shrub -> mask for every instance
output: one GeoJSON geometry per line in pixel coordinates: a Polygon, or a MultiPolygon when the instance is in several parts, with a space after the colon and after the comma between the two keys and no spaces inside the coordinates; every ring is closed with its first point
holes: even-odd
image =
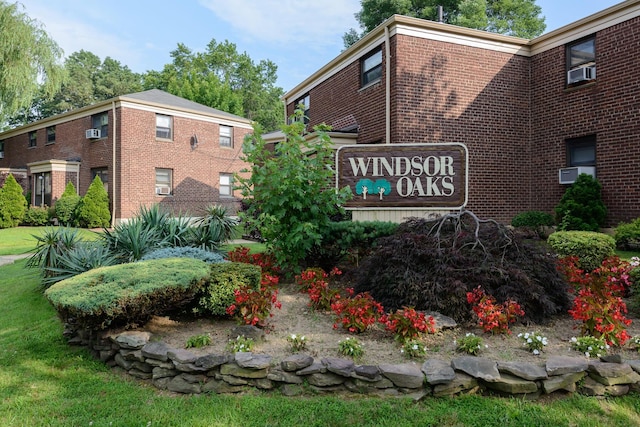
{"type": "Polygon", "coordinates": [[[353,358],[355,360],[359,360],[364,354],[364,349],[362,344],[355,338],[351,337],[348,337],[343,340],[339,341],[338,349],[339,354],[345,356],[353,358]]]}
{"type": "Polygon", "coordinates": [[[305,336],[303,335],[292,334],[287,337],[287,341],[290,345],[290,348],[293,353],[296,353],[300,351],[306,350],[307,341],[305,336]]]}
{"type": "Polygon", "coordinates": [[[403,343],[414,340],[425,333],[435,333],[435,322],[432,316],[427,317],[423,312],[417,312],[413,307],[404,307],[387,316],[380,317],[380,322],[384,324],[387,330],[392,332],[396,341],[403,343]]]}
{"type": "Polygon", "coordinates": [[[73,247],[63,253],[59,258],[56,266],[45,268],[47,274],[43,280],[43,286],[48,287],[55,283],[96,268],[114,265],[118,263],[118,261],[101,242],[89,241],[78,241],[73,247]]]}
{"type": "MultiPolygon", "coordinates": [[[[349,332],[354,333],[361,333],[374,324],[384,315],[384,310],[382,305],[374,300],[367,292],[360,293],[352,297],[336,300],[331,306],[332,311],[336,314],[337,319],[333,326],[335,330],[340,325],[349,332]]],[[[354,294],[352,289],[347,289],[350,295],[354,294]]]]}
{"type": "Polygon", "coordinates": [[[597,232],[605,221],[607,210],[601,196],[601,185],[596,179],[587,174],[580,174],[577,179],[565,192],[555,210],[559,230],[564,231],[571,230],[592,231],[597,232]]]}
{"type": "Polygon", "coordinates": [[[34,206],[30,206],[27,210],[22,222],[24,225],[35,226],[41,226],[49,224],[49,212],[47,207],[34,206]]]}
{"type": "Polygon", "coordinates": [[[483,348],[482,343],[482,338],[472,333],[466,333],[465,336],[457,340],[456,350],[465,353],[476,356],[483,348]]]}
{"type": "Polygon", "coordinates": [[[183,307],[191,301],[209,277],[209,266],[200,260],[172,258],[98,268],[57,283],[46,290],[45,295],[64,320],[74,318],[78,326],[96,329],[120,326],[127,327],[143,324],[153,315],[161,315],[183,307]]]}
{"type": "Polygon", "coordinates": [[[512,334],[509,328],[509,324],[515,322],[519,316],[524,316],[524,312],[518,303],[512,300],[508,300],[499,305],[492,296],[486,295],[480,286],[467,294],[467,302],[472,304],[472,309],[478,318],[478,325],[482,327],[485,332],[512,334]]]}
{"type": "Polygon", "coordinates": [[[227,314],[236,316],[239,323],[249,325],[262,327],[266,326],[266,320],[273,315],[271,312],[273,306],[279,309],[281,305],[277,299],[278,291],[277,287],[278,281],[278,277],[270,276],[263,273],[259,290],[252,289],[250,285],[244,285],[234,291],[235,302],[226,309],[227,314]]]}
{"type": "Polygon", "coordinates": [[[373,297],[391,311],[408,305],[422,311],[437,311],[463,323],[472,320],[472,312],[467,302],[466,295],[479,285],[500,304],[510,299],[516,300],[525,312],[524,321],[539,323],[549,320],[551,316],[567,311],[570,305],[566,284],[556,269],[556,257],[548,252],[547,248],[517,236],[505,227],[493,221],[477,219],[471,212],[465,211],[436,219],[411,219],[400,225],[394,235],[380,239],[374,252],[364,260],[354,274],[356,292],[369,291],[373,297]]]}
{"type": "Polygon", "coordinates": [[[202,334],[200,335],[195,335],[188,338],[185,345],[185,348],[199,348],[204,347],[210,345],[212,341],[211,337],[207,334],[202,334]]]}
{"type": "Polygon", "coordinates": [[[113,254],[122,262],[131,262],[140,260],[145,254],[154,250],[167,246],[167,239],[162,237],[160,228],[148,227],[138,216],[126,222],[120,223],[112,230],[105,230],[102,236],[106,245],[113,254]]]}
{"type": "Polygon", "coordinates": [[[85,195],[78,204],[76,215],[77,221],[79,226],[88,228],[109,227],[110,223],[109,201],[107,193],[99,176],[96,176],[90,185],[85,195]]]}
{"type": "Polygon", "coordinates": [[[81,198],[77,193],[76,189],[72,182],[68,182],[63,193],[60,198],[56,201],[54,206],[55,210],[55,215],[61,225],[72,225],[75,221],[75,213],[81,198]]]}
{"type": "Polygon", "coordinates": [[[615,251],[615,240],[610,236],[602,233],[583,231],[560,231],[551,234],[547,240],[550,247],[561,257],[576,256],[579,260],[580,268],[584,270],[590,271],[598,267],[605,258],[614,255],[615,251]]]}
{"type": "Polygon", "coordinates": [[[331,309],[331,305],[337,301],[340,297],[340,293],[338,289],[330,288],[328,280],[330,276],[333,277],[341,274],[341,271],[334,267],[329,275],[323,270],[319,268],[311,268],[304,271],[299,275],[295,276],[296,283],[303,292],[308,292],[310,299],[310,306],[315,310],[325,311],[331,309]]]}
{"type": "Polygon", "coordinates": [[[524,333],[519,333],[518,337],[522,342],[523,347],[526,347],[528,351],[529,351],[535,355],[539,355],[544,349],[544,348],[548,343],[548,338],[544,337],[537,332],[528,332],[524,333]]]}
{"type": "Polygon", "coordinates": [[[43,278],[45,279],[54,275],[53,271],[60,266],[63,259],[80,241],[79,231],[75,228],[61,227],[48,227],[43,230],[42,235],[33,235],[37,242],[34,253],[30,256],[27,262],[27,267],[39,269],[43,278]]]}
{"type": "Polygon", "coordinates": [[[199,248],[193,247],[168,247],[166,248],[157,249],[147,253],[141,257],[141,260],[145,260],[167,258],[192,258],[201,260],[210,263],[215,263],[224,262],[222,255],[199,248]]]}
{"type": "Polygon", "coordinates": [[[0,228],[5,228],[14,227],[20,224],[24,217],[27,209],[27,202],[23,194],[23,190],[12,174],[9,174],[0,190],[0,228]]]}
{"type": "Polygon", "coordinates": [[[511,225],[516,228],[524,229],[525,231],[529,231],[533,233],[538,237],[543,238],[546,236],[545,228],[555,225],[555,221],[552,215],[545,212],[537,211],[525,211],[514,216],[511,222],[511,225]]]}
{"type": "Polygon", "coordinates": [[[308,267],[319,267],[327,271],[337,265],[346,262],[357,266],[362,258],[371,253],[378,238],[392,235],[397,228],[398,224],[390,222],[378,221],[366,221],[360,222],[346,221],[330,222],[320,230],[321,238],[319,244],[313,247],[306,258],[304,264],[308,267]]]}
{"type": "Polygon", "coordinates": [[[246,286],[257,291],[260,289],[261,277],[261,272],[259,267],[243,263],[229,262],[227,263],[218,263],[210,265],[210,280],[203,290],[203,294],[200,295],[198,304],[206,313],[219,316],[223,316],[227,314],[226,309],[234,303],[235,299],[234,291],[246,286]]]}
{"type": "Polygon", "coordinates": [[[602,337],[598,338],[591,336],[584,336],[580,337],[572,337],[570,341],[573,349],[579,352],[584,354],[587,358],[599,358],[606,354],[610,347],[605,341],[602,337]]]}
{"type": "Polygon", "coordinates": [[[216,250],[224,243],[231,239],[233,235],[235,227],[238,223],[236,219],[229,216],[225,207],[217,205],[211,205],[206,208],[204,216],[195,221],[193,230],[192,228],[194,246],[199,246],[205,249],[212,250],[216,250]]]}
{"type": "Polygon", "coordinates": [[[275,257],[270,253],[250,253],[250,248],[243,246],[238,246],[234,250],[227,253],[227,258],[229,261],[246,263],[256,265],[260,267],[263,274],[276,275],[281,271],[276,265],[275,257]]]}
{"type": "Polygon", "coordinates": [[[633,248],[637,248],[640,244],[640,218],[637,218],[629,223],[620,223],[615,229],[614,237],[617,247],[625,250],[629,250],[633,248]]]}
{"type": "Polygon", "coordinates": [[[232,353],[243,352],[251,352],[255,345],[255,341],[251,338],[243,336],[237,336],[235,340],[229,340],[226,346],[226,350],[232,353]]]}

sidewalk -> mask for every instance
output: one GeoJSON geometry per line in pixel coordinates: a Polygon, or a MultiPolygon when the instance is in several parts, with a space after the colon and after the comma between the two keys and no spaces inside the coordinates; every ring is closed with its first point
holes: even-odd
{"type": "Polygon", "coordinates": [[[2,266],[8,264],[12,264],[14,261],[25,258],[30,256],[31,254],[27,253],[29,254],[9,255],[0,255],[0,266],[2,266]]]}

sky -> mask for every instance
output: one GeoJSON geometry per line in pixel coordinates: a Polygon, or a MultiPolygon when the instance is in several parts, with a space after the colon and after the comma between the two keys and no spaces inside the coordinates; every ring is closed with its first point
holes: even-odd
{"type": "MultiPolygon", "coordinates": [[[[342,35],[351,28],[359,29],[354,14],[360,10],[360,0],[111,0],[107,1],[85,0],[18,0],[24,7],[23,11],[31,18],[37,20],[64,51],[67,56],[82,49],[94,53],[102,59],[108,56],[138,73],[153,70],[160,70],[171,61],[170,53],[180,42],[195,52],[203,51],[212,39],[219,43],[226,40],[235,44],[238,52],[246,52],[254,62],[270,60],[278,66],[278,78],[277,85],[288,91],[337,56],[343,49],[342,35]]],[[[546,33],[621,2],[621,0],[537,0],[547,24],[546,33]]]]}

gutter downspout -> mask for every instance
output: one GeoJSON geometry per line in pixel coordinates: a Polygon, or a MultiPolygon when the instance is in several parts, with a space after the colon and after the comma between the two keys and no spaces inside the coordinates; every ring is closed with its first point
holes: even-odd
{"type": "Polygon", "coordinates": [[[112,101],[113,130],[112,135],[112,186],[112,209],[111,228],[115,228],[116,208],[116,147],[116,137],[117,129],[116,108],[115,101],[112,101]]]}
{"type": "Polygon", "coordinates": [[[390,72],[391,68],[390,59],[391,58],[390,51],[390,42],[389,27],[385,26],[385,64],[385,143],[390,144],[391,135],[391,131],[390,127],[391,123],[390,112],[391,106],[390,95],[391,79],[390,72]]]}

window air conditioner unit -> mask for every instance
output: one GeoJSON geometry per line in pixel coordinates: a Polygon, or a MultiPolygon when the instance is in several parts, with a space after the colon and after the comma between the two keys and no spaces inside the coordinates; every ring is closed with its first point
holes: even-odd
{"type": "Polygon", "coordinates": [[[571,70],[569,70],[567,75],[568,77],[568,84],[570,84],[582,81],[592,80],[596,78],[596,66],[586,66],[588,67],[583,67],[571,70]]]}
{"type": "Polygon", "coordinates": [[[86,132],[86,139],[97,139],[101,137],[101,130],[99,129],[94,129],[96,128],[92,129],[87,129],[86,132]]]}
{"type": "Polygon", "coordinates": [[[161,186],[163,187],[156,187],[156,194],[161,195],[169,195],[171,194],[170,187],[166,186],[161,186]]]}
{"type": "Polygon", "coordinates": [[[585,173],[590,175],[595,178],[595,167],[591,166],[582,166],[578,167],[574,167],[562,168],[559,171],[559,184],[573,184],[577,179],[579,175],[585,173]]]}

